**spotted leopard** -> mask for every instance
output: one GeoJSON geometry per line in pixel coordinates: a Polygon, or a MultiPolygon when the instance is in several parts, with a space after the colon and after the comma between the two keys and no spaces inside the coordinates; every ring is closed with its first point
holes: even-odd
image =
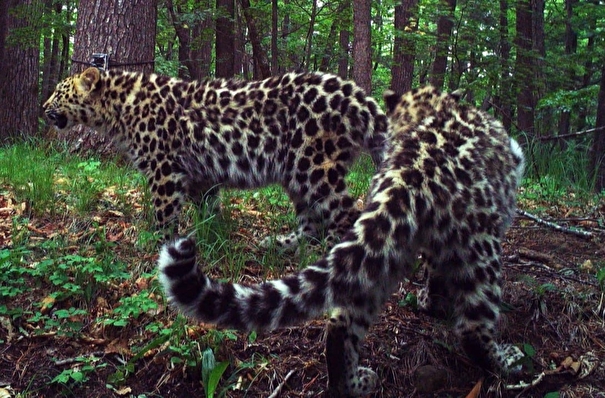
{"type": "Polygon", "coordinates": [[[372,181],[365,208],[351,229],[329,253],[309,267],[289,276],[255,285],[244,285],[218,282],[206,276],[196,263],[194,241],[180,238],[162,248],[158,262],[160,280],[170,302],[187,315],[219,326],[245,330],[269,330],[299,323],[332,310],[327,332],[326,355],[330,390],[334,396],[360,396],[371,392],[377,385],[377,375],[371,369],[358,366],[358,346],[387,299],[397,290],[399,282],[412,271],[420,252],[429,266],[425,304],[427,308],[445,301],[451,305],[455,323],[454,328],[467,355],[485,369],[507,371],[524,355],[516,346],[496,343],[495,338],[501,295],[501,242],[515,212],[516,189],[522,176],[525,160],[517,142],[508,136],[500,123],[487,113],[461,103],[457,95],[442,93],[429,86],[400,95],[387,91],[385,100],[392,130],[387,139],[386,158],[372,181]],[[446,300],[430,300],[444,291],[449,295],[446,300]],[[437,280],[444,289],[435,290],[437,280]]]}
{"type": "Polygon", "coordinates": [[[55,91],[43,106],[47,117],[58,130],[66,130],[77,124],[86,125],[110,136],[148,179],[158,228],[168,237],[175,231],[179,213],[187,196],[200,205],[206,193],[215,193],[219,187],[253,188],[275,183],[282,184],[293,203],[299,222],[298,231],[276,238],[277,245],[295,246],[301,236],[316,238],[325,235],[327,242],[333,242],[348,229],[359,213],[345,186],[345,174],[363,149],[369,151],[376,165],[382,160],[384,139],[388,125],[386,116],[373,100],[351,81],[345,81],[334,75],[318,73],[289,73],[259,81],[247,81],[236,79],[211,79],[190,82],[159,75],[89,68],[60,82],[55,91]]]}

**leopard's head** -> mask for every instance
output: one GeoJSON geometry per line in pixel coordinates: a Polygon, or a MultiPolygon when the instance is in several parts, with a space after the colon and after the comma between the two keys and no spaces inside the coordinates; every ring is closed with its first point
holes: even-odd
{"type": "Polygon", "coordinates": [[[387,115],[393,124],[399,124],[403,126],[415,124],[445,109],[454,107],[459,103],[464,92],[458,91],[451,93],[445,93],[441,92],[432,86],[425,86],[407,92],[403,94],[398,94],[388,89],[384,94],[387,115]]]}
{"type": "Polygon", "coordinates": [[[98,109],[100,105],[100,100],[103,89],[101,74],[102,73],[99,69],[91,67],[80,73],[69,77],[58,83],[55,90],[48,100],[43,105],[44,111],[47,118],[56,129],[60,131],[66,130],[76,125],[81,124],[91,127],[99,126],[100,122],[98,109]]]}

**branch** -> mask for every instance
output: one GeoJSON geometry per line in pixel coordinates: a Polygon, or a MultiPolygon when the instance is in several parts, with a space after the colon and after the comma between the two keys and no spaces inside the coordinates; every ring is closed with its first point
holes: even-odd
{"type": "Polygon", "coordinates": [[[567,233],[575,235],[586,238],[592,238],[593,234],[590,232],[577,229],[573,229],[561,226],[552,222],[545,220],[518,208],[516,211],[519,214],[536,222],[561,232],[567,233]]]}
{"type": "Polygon", "coordinates": [[[294,370],[290,370],[290,372],[286,375],[284,379],[277,387],[273,392],[268,398],[273,398],[278,397],[283,387],[287,382],[290,377],[294,374],[294,370]]]}
{"type": "Polygon", "coordinates": [[[539,140],[542,141],[556,140],[564,138],[569,138],[582,136],[582,135],[598,131],[605,130],[605,126],[603,126],[572,133],[559,135],[555,136],[539,137],[539,140]]]}

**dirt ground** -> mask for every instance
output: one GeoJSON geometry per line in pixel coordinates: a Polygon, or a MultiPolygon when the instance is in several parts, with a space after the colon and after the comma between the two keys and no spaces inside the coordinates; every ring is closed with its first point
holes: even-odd
{"type": "MultiPolygon", "coordinates": [[[[421,284],[420,278],[402,284],[400,293],[393,296],[362,345],[362,364],[377,371],[381,381],[380,389],[373,397],[544,397],[551,393],[548,397],[605,397],[605,303],[604,290],[595,277],[597,269],[605,267],[605,229],[593,219],[564,219],[563,224],[584,227],[593,233],[592,239],[552,229],[520,216],[509,231],[504,247],[504,293],[505,309],[500,328],[502,341],[518,344],[533,355],[525,361],[521,373],[505,379],[484,374],[461,353],[446,321],[436,320],[400,304],[406,292],[416,292],[421,284]]],[[[199,375],[193,369],[169,364],[169,355],[161,350],[153,350],[136,362],[134,372],[115,392],[106,387],[107,377],[123,364],[124,357],[106,342],[44,335],[20,334],[18,325],[0,324],[0,339],[5,341],[0,347],[0,397],[11,397],[21,391],[30,391],[28,396],[45,397],[65,396],[82,397],[204,397],[199,375]],[[48,382],[70,364],[69,359],[94,353],[110,365],[98,369],[85,384],[68,389],[48,382]],[[18,336],[6,341],[9,328],[18,336]]],[[[231,361],[226,376],[239,369],[230,382],[232,388],[225,393],[229,397],[314,397],[324,395],[327,382],[323,350],[324,323],[319,319],[303,326],[284,329],[258,337],[252,344],[244,334],[234,341],[226,341],[216,353],[217,359],[231,361]],[[238,366],[246,363],[255,363],[253,367],[238,366]]],[[[137,338],[142,331],[131,328],[113,340],[126,343],[137,338]]],[[[208,331],[202,325],[191,328],[192,339],[208,331]]]]}

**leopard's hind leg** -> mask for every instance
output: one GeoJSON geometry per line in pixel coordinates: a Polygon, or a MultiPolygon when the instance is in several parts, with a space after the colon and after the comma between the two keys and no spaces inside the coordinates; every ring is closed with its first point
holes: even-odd
{"type": "Polygon", "coordinates": [[[332,313],[327,326],[326,343],[326,358],[329,382],[329,397],[355,397],[367,395],[375,390],[378,383],[378,377],[374,371],[366,367],[359,366],[359,344],[365,334],[366,329],[363,325],[367,322],[356,322],[346,310],[337,307],[332,313]]]}
{"type": "Polygon", "coordinates": [[[476,236],[472,239],[466,258],[476,260],[467,262],[461,272],[452,273],[451,287],[455,289],[454,293],[455,301],[454,307],[456,324],[455,330],[467,355],[477,364],[487,370],[502,372],[508,372],[514,370],[519,360],[524,356],[521,350],[517,346],[506,344],[498,344],[495,339],[496,327],[500,314],[501,282],[500,242],[496,237],[476,236]]]}

